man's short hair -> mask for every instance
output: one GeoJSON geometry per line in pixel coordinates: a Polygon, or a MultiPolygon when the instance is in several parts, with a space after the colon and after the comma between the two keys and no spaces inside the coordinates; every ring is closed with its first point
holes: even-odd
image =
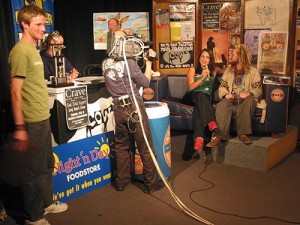
{"type": "Polygon", "coordinates": [[[29,25],[33,17],[35,17],[39,15],[45,16],[46,18],[46,13],[39,7],[33,4],[32,5],[28,5],[23,7],[18,13],[17,19],[20,27],[23,31],[22,21],[23,22],[29,25]]]}

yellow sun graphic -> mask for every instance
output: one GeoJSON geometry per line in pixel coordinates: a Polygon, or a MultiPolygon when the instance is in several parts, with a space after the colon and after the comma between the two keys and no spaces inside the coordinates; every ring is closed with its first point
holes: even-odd
{"type": "Polygon", "coordinates": [[[100,150],[99,147],[95,147],[95,149],[99,149],[104,157],[108,157],[110,153],[111,150],[109,149],[111,149],[109,143],[108,138],[104,139],[102,136],[101,141],[97,141],[97,142],[100,147],[100,150]]]}
{"type": "Polygon", "coordinates": [[[59,159],[57,155],[58,154],[53,153],[54,159],[54,168],[52,173],[54,176],[57,172],[59,168],[59,159]]]}

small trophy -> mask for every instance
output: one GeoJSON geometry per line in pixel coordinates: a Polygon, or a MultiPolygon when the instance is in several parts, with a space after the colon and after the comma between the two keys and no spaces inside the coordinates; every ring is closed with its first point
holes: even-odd
{"type": "Polygon", "coordinates": [[[53,54],[55,65],[55,76],[52,81],[52,85],[55,86],[63,87],[64,86],[70,86],[75,85],[72,83],[68,83],[67,81],[67,77],[65,71],[65,58],[62,52],[62,48],[63,49],[66,47],[62,44],[53,44],[52,47],[53,54]]]}

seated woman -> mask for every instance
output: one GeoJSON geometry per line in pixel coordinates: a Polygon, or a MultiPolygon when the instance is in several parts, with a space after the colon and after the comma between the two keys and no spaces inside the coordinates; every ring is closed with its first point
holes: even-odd
{"type": "Polygon", "coordinates": [[[213,95],[212,90],[216,74],[214,67],[214,57],[211,51],[207,49],[203,49],[200,53],[198,64],[196,68],[193,67],[189,68],[187,75],[188,89],[187,93],[184,95],[183,99],[185,104],[194,105],[194,150],[199,151],[203,150],[204,144],[204,139],[206,126],[210,132],[218,128],[218,127],[215,121],[215,114],[212,102],[213,95]]]}

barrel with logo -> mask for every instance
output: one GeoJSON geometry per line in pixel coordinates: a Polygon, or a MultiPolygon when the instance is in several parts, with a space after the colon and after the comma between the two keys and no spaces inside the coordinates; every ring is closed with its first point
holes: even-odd
{"type": "MultiPolygon", "coordinates": [[[[145,103],[146,111],[149,119],[150,127],[152,136],[153,146],[157,156],[157,161],[160,168],[165,178],[170,177],[171,173],[171,145],[170,126],[169,113],[170,115],[169,109],[167,104],[163,102],[150,101],[145,103]]],[[[143,167],[142,162],[137,149],[135,156],[135,178],[138,180],[143,180],[143,167]]]]}

